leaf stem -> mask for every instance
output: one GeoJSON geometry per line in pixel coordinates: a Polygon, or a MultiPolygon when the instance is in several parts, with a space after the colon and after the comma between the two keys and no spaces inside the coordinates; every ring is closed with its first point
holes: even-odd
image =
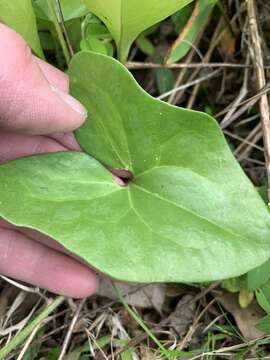
{"type": "Polygon", "coordinates": [[[59,296],[53,300],[36,318],[34,318],[32,322],[21,331],[21,332],[14,336],[14,338],[0,350],[0,360],[5,359],[7,355],[23,342],[32,332],[32,331],[46,319],[50,313],[54,311],[65,299],[65,297],[61,296],[59,296]]]}
{"type": "Polygon", "coordinates": [[[123,297],[118,288],[115,284],[116,283],[112,282],[112,285],[119,299],[129,314],[141,327],[145,332],[156,344],[159,348],[162,353],[169,359],[171,359],[170,353],[161,343],[151,331],[144,322],[130,307],[126,302],[123,297]]]}
{"type": "Polygon", "coordinates": [[[49,9],[51,14],[55,29],[61,46],[67,65],[68,65],[71,59],[71,58],[65,39],[60,25],[58,19],[56,12],[56,7],[55,0],[47,0],[49,9]]]}

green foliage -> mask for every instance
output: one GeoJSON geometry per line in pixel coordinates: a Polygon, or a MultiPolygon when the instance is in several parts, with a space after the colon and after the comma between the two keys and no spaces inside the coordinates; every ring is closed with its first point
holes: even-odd
{"type": "Polygon", "coordinates": [[[43,53],[37,31],[36,21],[33,9],[31,0],[0,0],[0,21],[4,23],[9,26],[22,35],[22,36],[28,44],[38,56],[43,57],[43,53]]]}
{"type": "Polygon", "coordinates": [[[196,39],[201,32],[203,27],[207,21],[214,7],[218,0],[199,0],[195,7],[192,14],[191,9],[192,8],[182,10],[178,12],[173,16],[173,20],[175,24],[178,33],[184,31],[184,35],[182,39],[178,45],[174,47],[168,57],[167,62],[170,64],[176,62],[184,57],[188,52],[196,39]],[[190,24],[188,24],[188,13],[191,17],[191,12],[192,16],[190,24]],[[183,18],[186,18],[186,22],[183,22],[183,18]]]}
{"type": "MultiPolygon", "coordinates": [[[[64,20],[67,21],[81,17],[87,14],[89,11],[85,5],[84,4],[82,0],[60,0],[61,8],[63,15],[64,20]]],[[[41,19],[47,21],[53,22],[53,20],[48,4],[48,0],[36,0],[34,3],[35,12],[38,19],[41,19]]]]}
{"type": "Polygon", "coordinates": [[[254,290],[265,284],[270,278],[270,260],[268,260],[260,266],[250,271],[247,276],[248,286],[250,290],[254,290]]]}
{"type": "Polygon", "coordinates": [[[270,315],[268,315],[261,320],[260,321],[256,326],[256,328],[264,333],[269,334],[270,334],[270,315]]]}
{"type": "Polygon", "coordinates": [[[156,69],[155,72],[155,77],[158,90],[160,94],[162,94],[172,89],[174,85],[175,80],[173,72],[171,69],[162,68],[160,69],[156,69]]]}
{"type": "Polygon", "coordinates": [[[84,38],[81,40],[80,45],[81,50],[87,50],[110,56],[113,56],[114,50],[111,42],[112,38],[111,35],[105,26],[101,23],[99,19],[92,15],[91,17],[87,22],[85,26],[84,34],[84,38]]]}
{"type": "Polygon", "coordinates": [[[76,132],[77,138],[83,149],[97,160],[85,154],[72,152],[43,155],[19,159],[0,167],[0,214],[6,219],[17,225],[31,227],[53,237],[68,249],[99,270],[122,280],[151,282],[176,281],[204,281],[232,277],[243,273],[265,261],[269,257],[270,223],[268,210],[232,155],[216,122],[206,114],[174,107],[151,97],[140,88],[125,67],[112,58],[82,51],[73,58],[69,70],[72,94],[88,108],[89,120],[76,132]],[[121,187],[113,180],[112,175],[100,164],[106,164],[117,169],[128,169],[133,172],[135,178],[127,187],[121,187]]]}
{"type": "Polygon", "coordinates": [[[269,285],[267,288],[265,287],[260,288],[255,291],[256,298],[258,303],[261,307],[266,313],[270,314],[270,304],[269,289],[269,285]]]}
{"type": "Polygon", "coordinates": [[[136,40],[136,44],[139,49],[144,53],[149,56],[151,56],[154,54],[155,50],[155,49],[153,45],[150,40],[146,37],[144,33],[142,33],[136,40]]]}
{"type": "Polygon", "coordinates": [[[84,0],[85,4],[89,7],[89,10],[99,17],[106,25],[110,31],[116,43],[118,50],[118,57],[123,63],[126,59],[131,45],[141,32],[169,16],[194,0],[168,0],[164,1],[154,0],[138,0],[134,1],[126,0],[84,0]]]}

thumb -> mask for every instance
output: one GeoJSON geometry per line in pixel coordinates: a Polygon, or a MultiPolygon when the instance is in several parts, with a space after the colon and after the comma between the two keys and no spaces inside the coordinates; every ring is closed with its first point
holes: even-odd
{"type": "MultiPolygon", "coordinates": [[[[56,132],[68,132],[73,130],[81,125],[85,119],[87,115],[86,109],[75,99],[65,92],[61,86],[57,87],[50,84],[49,79],[49,75],[45,77],[39,62],[33,55],[23,39],[15,31],[0,23],[0,128],[11,131],[18,131],[33,134],[48,134],[56,132]]],[[[59,73],[65,78],[65,74],[55,70],[59,73]]],[[[56,80],[54,84],[58,84],[56,80]]]]}

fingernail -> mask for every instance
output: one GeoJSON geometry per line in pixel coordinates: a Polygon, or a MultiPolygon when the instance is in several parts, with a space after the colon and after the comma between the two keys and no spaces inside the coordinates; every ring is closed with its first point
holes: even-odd
{"type": "Polygon", "coordinates": [[[75,111],[82,115],[85,120],[87,116],[87,111],[85,107],[77,100],[73,97],[67,93],[64,92],[52,85],[50,85],[52,90],[53,91],[65,102],[75,111]]]}

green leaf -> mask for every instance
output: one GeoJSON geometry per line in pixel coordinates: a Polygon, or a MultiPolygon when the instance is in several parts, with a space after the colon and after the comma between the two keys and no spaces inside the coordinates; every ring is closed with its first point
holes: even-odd
{"type": "Polygon", "coordinates": [[[112,56],[113,54],[113,47],[111,43],[112,38],[111,35],[105,26],[95,17],[96,18],[92,21],[98,20],[99,22],[98,23],[94,22],[89,23],[86,28],[85,35],[85,36],[80,43],[80,46],[81,50],[88,50],[96,52],[102,54],[112,56]]]}
{"type": "MultiPolygon", "coordinates": [[[[63,15],[65,21],[67,21],[81,17],[85,15],[89,12],[87,8],[84,4],[82,0],[60,0],[61,8],[63,15]]],[[[38,0],[34,1],[34,7],[37,18],[48,21],[53,21],[50,10],[49,11],[48,1],[46,0],[38,0]]]]}
{"type": "Polygon", "coordinates": [[[259,322],[256,326],[257,329],[262,332],[268,334],[270,334],[270,315],[268,315],[261,320],[259,322]]]}
{"type": "MultiPolygon", "coordinates": [[[[191,48],[194,42],[202,30],[203,27],[207,21],[214,7],[218,0],[199,0],[196,6],[194,11],[191,16],[190,23],[186,23],[181,32],[182,37],[181,41],[171,48],[172,50],[169,55],[166,62],[170,64],[176,62],[184,57],[188,52],[191,48]]],[[[182,21],[181,10],[179,13],[180,22],[182,21]]]]}
{"type": "Polygon", "coordinates": [[[136,40],[136,44],[139,49],[145,54],[149,56],[153,55],[155,51],[154,45],[152,43],[145,35],[143,32],[136,40]]]}
{"type": "Polygon", "coordinates": [[[241,289],[243,281],[243,277],[236,277],[232,278],[226,279],[222,281],[222,287],[228,291],[231,292],[236,293],[234,292],[239,292],[241,289]]]}
{"type": "Polygon", "coordinates": [[[164,1],[154,0],[131,0],[84,0],[85,4],[89,7],[90,11],[100,18],[106,25],[110,31],[116,43],[118,50],[118,57],[123,62],[126,60],[130,46],[140,33],[148,28],[164,19],[194,0],[168,0],[164,1]]]}
{"type": "Polygon", "coordinates": [[[80,44],[80,48],[83,50],[89,50],[102,54],[107,55],[107,49],[105,44],[95,36],[89,36],[86,38],[81,40],[80,44]]]}
{"type": "Polygon", "coordinates": [[[166,92],[171,90],[174,86],[175,82],[175,79],[173,71],[171,69],[161,68],[159,69],[155,69],[155,72],[154,72],[158,90],[160,94],[166,93],[166,92]]]}
{"type": "Polygon", "coordinates": [[[250,290],[254,290],[258,288],[267,282],[270,278],[270,260],[268,260],[260,266],[248,272],[247,277],[248,287],[250,290]]]}
{"type": "Polygon", "coordinates": [[[266,294],[263,289],[257,289],[255,292],[256,298],[258,303],[266,313],[270,314],[270,304],[269,300],[270,300],[267,296],[267,292],[266,294]]]}
{"type": "Polygon", "coordinates": [[[217,124],[209,115],[175,107],[153,98],[142,90],[125,67],[112,58],[88,52],[81,52],[72,59],[69,72],[72,94],[86,106],[89,116],[85,124],[77,131],[76,135],[83,149],[98,160],[95,160],[86,154],[74,152],[42,155],[19,159],[0,167],[0,215],[14,224],[36,229],[52,237],[97,269],[118,279],[142,282],[189,281],[208,281],[232,277],[242,274],[264,262],[270,256],[270,220],[268,211],[262,200],[233,157],[217,124]],[[117,169],[128,169],[134,173],[134,180],[124,187],[119,186],[113,179],[111,175],[100,163],[109,165],[117,169]]]}
{"type": "Polygon", "coordinates": [[[0,0],[0,21],[4,23],[12,28],[16,31],[21,34],[21,35],[27,43],[38,56],[43,57],[43,53],[41,47],[38,35],[35,16],[32,6],[32,0],[0,0]]]}

